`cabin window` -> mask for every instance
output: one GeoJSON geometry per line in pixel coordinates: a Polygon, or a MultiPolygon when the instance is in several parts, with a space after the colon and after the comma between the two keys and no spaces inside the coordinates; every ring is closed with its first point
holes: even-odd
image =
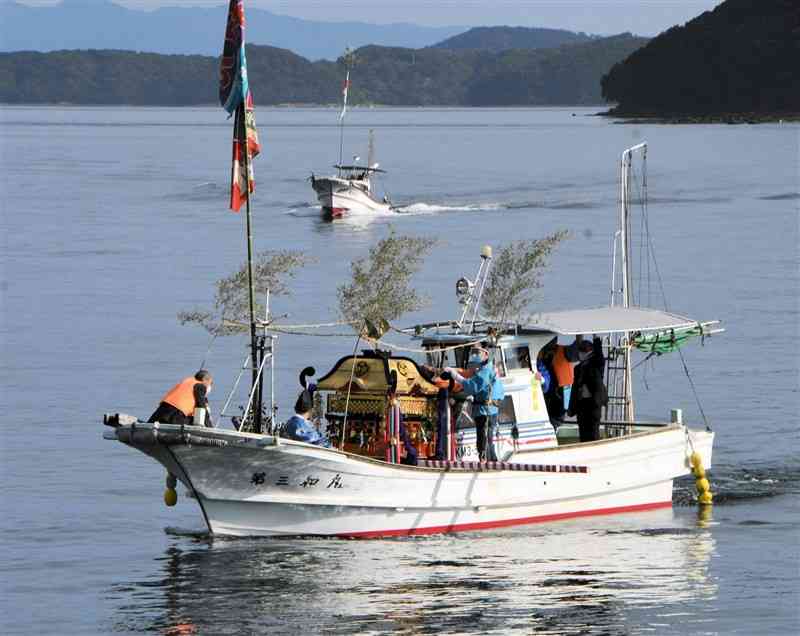
{"type": "Polygon", "coordinates": [[[504,349],[504,350],[507,371],[520,370],[532,371],[530,352],[528,345],[522,345],[524,346],[508,347],[504,349]]]}
{"type": "Polygon", "coordinates": [[[502,354],[501,353],[500,349],[496,349],[493,356],[493,360],[495,367],[496,373],[498,377],[503,378],[507,376],[507,371],[505,362],[502,354]]]}
{"type": "Polygon", "coordinates": [[[498,424],[513,424],[517,422],[513,400],[511,394],[504,397],[502,402],[498,407],[498,424]]]}

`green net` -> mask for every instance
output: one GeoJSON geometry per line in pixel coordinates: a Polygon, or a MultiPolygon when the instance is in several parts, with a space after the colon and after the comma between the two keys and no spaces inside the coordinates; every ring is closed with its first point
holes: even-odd
{"type": "Polygon", "coordinates": [[[701,326],[697,326],[666,330],[657,332],[643,334],[641,333],[635,335],[632,339],[633,346],[642,351],[650,353],[660,354],[673,352],[677,350],[692,338],[703,336],[703,330],[701,326]]]}

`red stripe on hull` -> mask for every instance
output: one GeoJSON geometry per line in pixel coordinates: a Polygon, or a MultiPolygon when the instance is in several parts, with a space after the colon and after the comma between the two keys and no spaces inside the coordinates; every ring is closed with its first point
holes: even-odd
{"type": "Polygon", "coordinates": [[[341,218],[348,212],[348,208],[336,207],[337,208],[323,207],[323,215],[326,219],[331,220],[341,218]]]}
{"type": "Polygon", "coordinates": [[[335,535],[342,538],[376,538],[394,536],[413,536],[498,528],[568,519],[573,518],[614,514],[646,511],[672,507],[672,501],[588,510],[520,518],[516,519],[437,526],[422,528],[399,529],[391,530],[344,533],[335,535]]]}
{"type": "Polygon", "coordinates": [[[521,442],[519,444],[520,446],[527,445],[542,443],[547,442],[552,442],[556,441],[556,438],[551,436],[552,437],[548,437],[532,440],[521,442]]]}

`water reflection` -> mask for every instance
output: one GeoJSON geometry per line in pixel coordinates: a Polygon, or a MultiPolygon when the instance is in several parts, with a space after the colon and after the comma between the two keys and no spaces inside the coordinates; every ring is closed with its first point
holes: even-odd
{"type": "Polygon", "coordinates": [[[708,600],[715,598],[718,590],[707,572],[715,542],[707,526],[713,520],[661,512],[520,528],[501,532],[379,541],[310,540],[213,540],[179,536],[154,567],[152,578],[117,584],[112,597],[119,602],[115,631],[147,631],[165,634],[306,633],[499,633],[592,634],[666,632],[677,619],[683,631],[704,620],[708,600]],[[661,615],[665,624],[652,622],[661,615]]]}

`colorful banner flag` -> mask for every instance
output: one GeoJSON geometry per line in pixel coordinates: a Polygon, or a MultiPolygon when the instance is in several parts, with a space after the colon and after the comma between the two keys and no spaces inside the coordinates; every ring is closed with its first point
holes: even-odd
{"type": "Polygon", "coordinates": [[[252,164],[252,159],[260,153],[260,145],[256,127],[252,95],[249,88],[245,50],[245,21],[243,0],[230,0],[224,47],[221,61],[219,97],[221,104],[229,114],[234,115],[232,171],[230,208],[238,212],[242,204],[255,189],[252,164]]]}
{"type": "Polygon", "coordinates": [[[256,127],[251,93],[248,93],[246,101],[240,105],[236,112],[234,124],[230,206],[232,210],[238,212],[241,206],[247,199],[250,193],[255,192],[255,184],[252,159],[260,153],[260,147],[256,127]]]}
{"type": "Polygon", "coordinates": [[[349,77],[349,68],[346,74],[346,78],[343,85],[343,107],[340,116],[340,122],[344,117],[346,112],[347,106],[347,101],[349,88],[351,84],[349,77]]]}

